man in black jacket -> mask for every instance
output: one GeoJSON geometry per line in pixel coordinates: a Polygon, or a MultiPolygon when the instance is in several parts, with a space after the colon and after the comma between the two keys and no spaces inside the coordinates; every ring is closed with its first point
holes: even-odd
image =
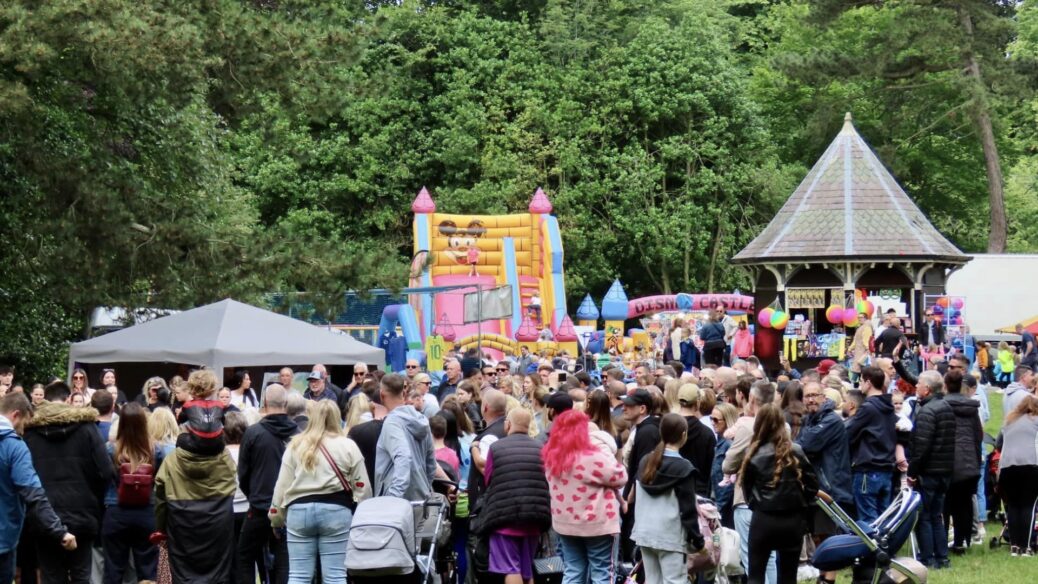
{"type": "Polygon", "coordinates": [[[622,515],[621,549],[625,559],[633,558],[634,546],[630,536],[634,520],[633,505],[630,505],[632,494],[637,478],[637,473],[641,460],[655,449],[661,438],[659,427],[659,416],[654,415],[652,395],[646,389],[639,387],[622,399],[623,407],[623,419],[631,428],[631,436],[627,439],[631,445],[627,461],[628,481],[622,492],[628,506],[627,511],[622,515]]]}
{"type": "Polygon", "coordinates": [[[77,536],[78,546],[75,551],[64,551],[58,542],[48,539],[38,539],[37,547],[43,584],[72,582],[86,584],[90,581],[92,562],[92,542],[99,536],[103,510],[104,495],[112,477],[113,467],[96,427],[97,411],[92,408],[75,408],[67,404],[71,391],[64,382],[56,381],[45,387],[45,402],[40,405],[29,423],[24,437],[48,499],[61,521],[77,536]]]}
{"type": "Polygon", "coordinates": [[[964,379],[963,375],[968,364],[964,356],[956,355],[956,359],[950,360],[949,371],[944,380],[946,393],[944,400],[950,407],[955,416],[955,454],[951,484],[946,497],[945,516],[954,520],[954,544],[950,550],[961,556],[965,552],[965,548],[970,542],[973,525],[973,498],[976,493],[982,467],[981,447],[983,439],[983,430],[979,413],[980,403],[963,394],[964,379]]]}
{"type": "Polygon", "coordinates": [[[895,469],[896,419],[891,395],[885,392],[885,374],[877,367],[868,366],[861,369],[860,387],[866,398],[855,415],[846,421],[846,430],[849,443],[852,474],[852,488],[859,521],[870,522],[877,518],[890,503],[892,496],[892,474],[895,469]]]}
{"type": "Polygon", "coordinates": [[[287,396],[285,388],[279,384],[270,384],[263,395],[264,418],[246,430],[239,448],[238,473],[239,487],[249,500],[249,510],[243,524],[238,543],[238,581],[242,584],[255,584],[256,578],[253,567],[258,566],[265,575],[261,580],[270,584],[285,584],[288,580],[288,561],[287,540],[283,537],[275,537],[268,516],[274,488],[280,469],[283,454],[290,439],[299,432],[298,425],[286,414],[287,396]],[[266,566],[264,550],[268,546],[274,556],[274,566],[266,566]]]}
{"type": "Polygon", "coordinates": [[[943,380],[938,372],[930,370],[920,374],[917,389],[918,404],[915,410],[914,431],[907,475],[909,484],[920,492],[922,509],[916,527],[916,533],[919,549],[919,561],[931,568],[949,568],[947,537],[943,519],[944,502],[951,480],[956,455],[955,448],[955,415],[952,409],[942,398],[943,380]]]}
{"type": "Polygon", "coordinates": [[[691,463],[695,470],[695,488],[696,494],[707,498],[711,496],[711,486],[710,475],[715,454],[716,437],[712,429],[708,428],[700,420],[701,416],[699,405],[700,394],[698,386],[690,383],[680,386],[678,393],[680,408],[680,414],[685,418],[688,429],[687,439],[679,450],[680,455],[691,463]]]}
{"type": "Polygon", "coordinates": [[[533,581],[532,560],[539,546],[540,536],[552,526],[550,492],[541,457],[542,444],[527,435],[533,415],[523,408],[515,408],[508,415],[504,426],[508,436],[494,442],[489,449],[484,468],[487,489],[483,509],[475,526],[476,531],[489,539],[489,573],[503,575],[506,583],[521,577],[523,582],[533,581]]]}

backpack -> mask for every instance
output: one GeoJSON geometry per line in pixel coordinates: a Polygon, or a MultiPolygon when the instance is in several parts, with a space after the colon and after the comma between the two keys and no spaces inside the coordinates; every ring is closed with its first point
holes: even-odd
{"type": "Polygon", "coordinates": [[[154,467],[150,464],[140,464],[135,470],[131,470],[131,463],[121,463],[119,467],[119,481],[117,489],[117,501],[120,506],[129,507],[145,507],[150,504],[154,480],[154,467]]]}

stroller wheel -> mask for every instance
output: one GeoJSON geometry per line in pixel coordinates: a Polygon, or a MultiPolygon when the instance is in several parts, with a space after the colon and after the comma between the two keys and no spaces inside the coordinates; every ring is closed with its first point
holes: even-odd
{"type": "Polygon", "coordinates": [[[1000,544],[999,537],[995,536],[996,537],[992,537],[989,545],[990,549],[996,549],[998,548],[1000,544]]]}

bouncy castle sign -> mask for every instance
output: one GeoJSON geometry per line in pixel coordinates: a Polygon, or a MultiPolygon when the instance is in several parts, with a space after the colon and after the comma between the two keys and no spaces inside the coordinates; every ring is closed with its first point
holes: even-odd
{"type": "Polygon", "coordinates": [[[738,312],[751,312],[753,307],[753,297],[739,294],[682,294],[672,295],[660,295],[639,298],[629,301],[627,318],[632,319],[646,314],[673,311],[700,311],[713,310],[722,306],[731,311],[738,312]]]}

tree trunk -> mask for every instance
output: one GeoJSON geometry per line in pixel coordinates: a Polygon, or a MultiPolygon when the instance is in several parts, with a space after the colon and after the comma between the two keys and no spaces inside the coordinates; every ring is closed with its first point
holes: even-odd
{"type": "Polygon", "coordinates": [[[1003,178],[998,150],[994,134],[987,95],[979,65],[971,48],[974,29],[971,16],[964,8],[960,8],[960,19],[966,35],[971,39],[964,51],[964,64],[971,83],[971,113],[981,140],[988,179],[990,230],[987,253],[1005,253],[1007,237],[1007,225],[1003,186],[1003,178]]]}

